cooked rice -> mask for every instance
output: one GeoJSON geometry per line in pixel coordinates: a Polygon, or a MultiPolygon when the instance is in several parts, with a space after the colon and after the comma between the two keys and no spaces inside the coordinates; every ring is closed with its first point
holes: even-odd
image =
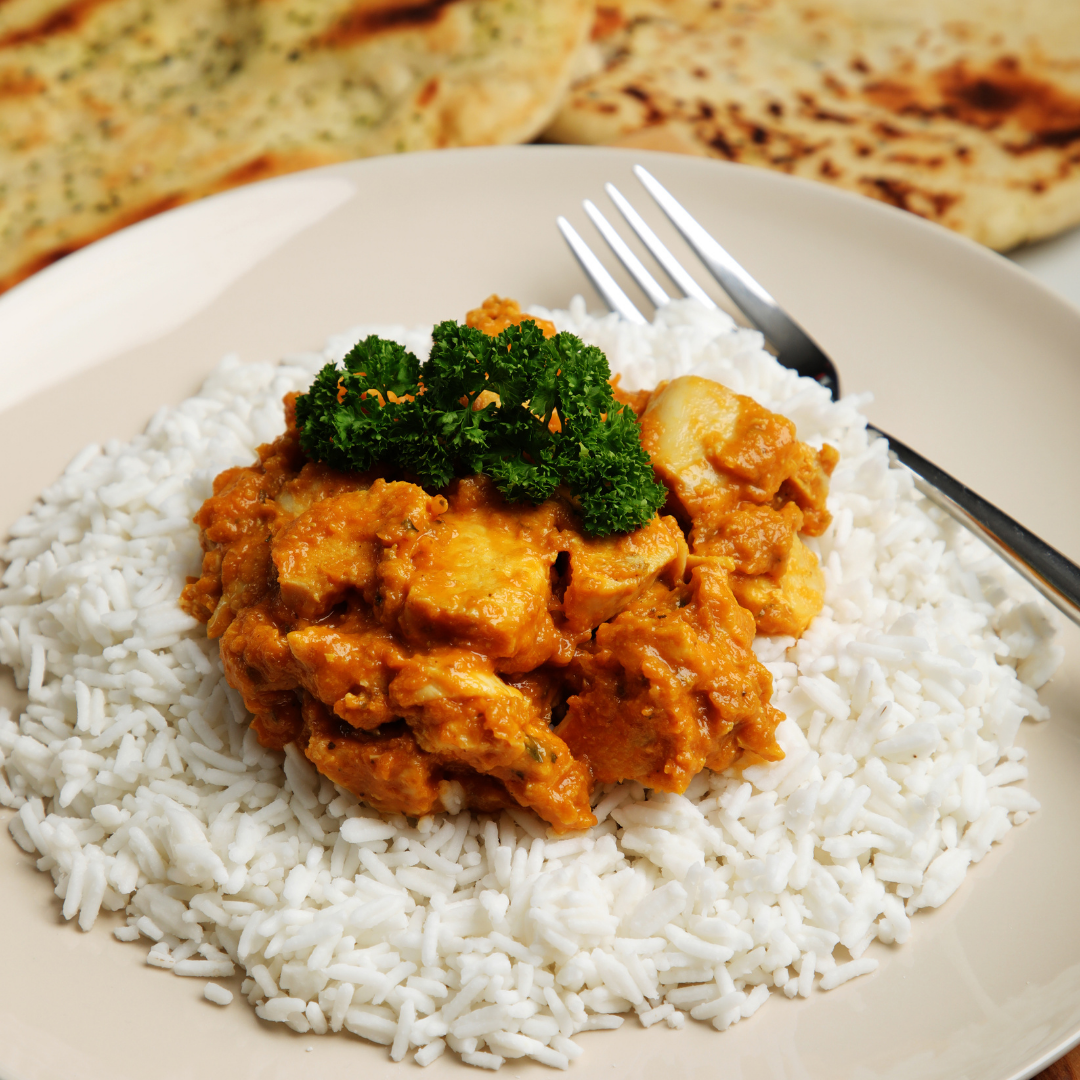
{"type": "MultiPolygon", "coordinates": [[[[1040,806],[1023,787],[1025,751],[1015,743],[1023,718],[1046,719],[1035,692],[1062,660],[1045,605],[982,545],[928,505],[867,432],[857,396],[833,404],[821,388],[779,367],[762,349],[760,336],[685,301],[673,304],[647,329],[588,316],[579,297],[553,321],[604,348],[626,386],[645,386],[691,371],[720,381],[795,420],[800,439],[841,450],[829,500],[834,524],[812,546],[825,568],[828,604],[801,640],[758,638],[756,649],[773,674],[784,761],[695,777],[684,796],[647,792],[634,782],[596,791],[596,828],[560,837],[529,811],[383,818],[321,777],[294,747],[282,756],[260,748],[202,626],[177,608],[176,597],[201,558],[193,517],[219,470],[253,460],[255,447],[283,429],[281,399],[373,327],[333,338],[325,351],[273,365],[224,360],[196,397],[159,411],[139,438],[84,449],[11,532],[0,599],[0,661],[13,667],[30,703],[17,719],[0,709],[0,803],[18,809],[9,826],[15,840],[53,875],[64,916],[89,931],[101,909],[127,912],[116,938],[150,942],[147,963],[183,976],[217,980],[244,970],[243,991],[259,1016],[305,1033],[349,1031],[427,1066],[450,1047],[468,1064],[494,1069],[516,1056],[563,1068],[582,1053],[576,1032],[618,1027],[632,1010],[642,1025],[684,1026],[687,1014],[722,1031],[779,994],[805,997],[876,969],[871,942],[904,943],[915,911],[942,904],[961,884],[968,869],[1040,806]]],[[[427,333],[374,327],[424,354],[427,333]]],[[[231,993],[210,982],[204,996],[225,1005],[231,993]]]]}

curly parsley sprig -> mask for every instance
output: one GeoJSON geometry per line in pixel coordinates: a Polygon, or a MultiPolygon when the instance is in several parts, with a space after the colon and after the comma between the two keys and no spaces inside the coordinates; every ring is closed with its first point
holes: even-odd
{"type": "Polygon", "coordinates": [[[362,471],[382,462],[414,472],[427,487],[441,488],[455,476],[486,472],[507,500],[541,502],[564,483],[578,502],[586,532],[598,536],[628,531],[647,523],[664,502],[666,490],[655,481],[649,458],[641,445],[634,413],[613,398],[608,362],[602,351],[565,332],[548,339],[534,322],[526,321],[493,337],[448,320],[434,328],[432,353],[425,365],[399,344],[370,335],[345,356],[342,368],[328,363],[296,405],[301,445],[308,456],[344,470],[362,471]],[[553,433],[548,426],[556,409],[562,430],[553,433]],[[490,392],[483,407],[474,407],[483,392],[490,392]]]}

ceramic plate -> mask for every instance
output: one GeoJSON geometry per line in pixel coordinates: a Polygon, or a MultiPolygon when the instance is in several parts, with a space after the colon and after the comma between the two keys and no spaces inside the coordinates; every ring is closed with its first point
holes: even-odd
{"type": "MultiPolygon", "coordinates": [[[[847,391],[873,391],[870,418],[973,486],[1076,560],[1080,558],[1080,504],[1074,497],[1076,461],[1080,461],[1080,315],[1003,258],[879,203],[767,172],[673,156],[586,148],[525,147],[412,155],[333,167],[246,188],[154,218],[71,257],[0,298],[0,527],[11,523],[85,442],[133,436],[159,405],[188,396],[224,352],[258,361],[321,345],[328,334],[359,323],[426,323],[463,314],[492,291],[555,307],[579,292],[601,309],[554,227],[555,214],[567,213],[589,237],[579,200],[602,199],[606,179],[646,204],[629,167],[643,161],[772,292],[835,358],[847,391]]],[[[1075,916],[1075,886],[1080,877],[1080,631],[1062,632],[1067,661],[1044,695],[1054,714],[1049,724],[1025,726],[1033,790],[1045,808],[979,864],[943,909],[914,918],[914,941],[898,949],[877,946],[878,972],[804,1001],[773,1000],[753,1018],[722,1034],[695,1022],[682,1032],[637,1026],[586,1035],[577,1074],[625,1078],[686,1077],[1020,1080],[1080,1038],[1080,921],[1075,916]]],[[[50,879],[5,836],[0,838],[0,1074],[6,1080],[178,1078],[288,1080],[331,1076],[402,1077],[415,1066],[390,1064],[386,1050],[348,1035],[318,1038],[262,1023],[241,1000],[222,1010],[201,999],[202,984],[144,966],[145,946],[116,943],[105,916],[89,935],[62,921],[50,879]]],[[[517,1059],[503,1068],[508,1077],[548,1075],[544,1067],[517,1059]]],[[[430,1067],[430,1077],[465,1073],[448,1054],[430,1067]]]]}

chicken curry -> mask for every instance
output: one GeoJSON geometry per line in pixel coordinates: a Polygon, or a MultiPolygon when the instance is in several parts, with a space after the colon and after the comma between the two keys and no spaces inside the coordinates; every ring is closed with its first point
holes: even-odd
{"type": "MultiPolygon", "coordinates": [[[[573,496],[563,488],[539,504],[507,502],[486,475],[462,476],[439,491],[426,490],[401,470],[380,464],[364,473],[340,471],[304,455],[296,419],[296,394],[286,397],[286,430],[249,466],[225,470],[196,517],[205,554],[200,578],[190,579],[180,602],[219,640],[226,678],[242,695],[261,744],[274,749],[294,742],[321,773],[381,811],[420,815],[446,810],[529,807],[560,832],[595,824],[589,801],[595,784],[634,779],[649,787],[680,793],[701,768],[723,769],[749,754],[753,760],[782,758],[773,733],[782,716],[770,703],[771,677],[752,651],[755,632],[799,636],[823,605],[824,579],[816,558],[799,538],[823,533],[829,522],[824,500],[837,453],[800,443],[791,422],[709,380],[684,376],[645,394],[615,395],[638,413],[641,442],[669,495],[664,511],[635,531],[601,537],[586,534],[573,496]]],[[[467,321],[490,335],[525,318],[514,303],[491,299],[467,321]]]]}

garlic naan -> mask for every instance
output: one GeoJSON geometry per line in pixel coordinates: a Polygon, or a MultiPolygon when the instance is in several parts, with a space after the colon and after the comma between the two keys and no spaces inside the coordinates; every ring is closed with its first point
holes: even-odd
{"type": "Polygon", "coordinates": [[[593,30],[599,70],[575,84],[544,138],[561,142],[609,144],[678,151],[763,166],[837,185],[907,209],[1000,250],[1080,223],[1080,4],[1069,0],[727,0],[601,0],[593,30]]]}
{"type": "Polygon", "coordinates": [[[0,291],[105,233],[202,195],[296,169],[377,154],[441,147],[519,142],[531,138],[549,121],[571,76],[573,62],[593,14],[587,0],[1,0],[0,25],[0,291]]]}

